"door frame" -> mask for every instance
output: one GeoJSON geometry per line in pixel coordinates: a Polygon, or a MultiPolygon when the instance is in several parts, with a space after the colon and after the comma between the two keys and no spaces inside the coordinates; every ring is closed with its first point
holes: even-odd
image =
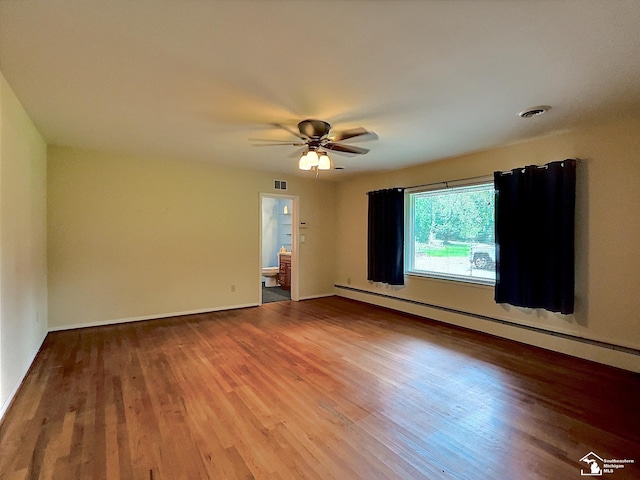
{"type": "Polygon", "coordinates": [[[291,301],[298,301],[300,300],[299,291],[299,204],[299,195],[294,195],[260,192],[259,209],[259,240],[258,244],[259,252],[259,262],[257,271],[258,275],[257,286],[258,284],[258,290],[259,306],[263,303],[261,286],[262,282],[262,210],[263,198],[290,199],[292,202],[292,211],[291,215],[292,219],[291,262],[291,301]]]}

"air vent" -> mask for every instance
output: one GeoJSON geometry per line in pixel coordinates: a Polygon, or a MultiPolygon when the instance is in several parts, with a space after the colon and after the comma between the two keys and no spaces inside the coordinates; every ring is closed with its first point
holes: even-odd
{"type": "Polygon", "coordinates": [[[287,181],[283,180],[274,180],[274,189],[277,190],[287,190],[287,181]]]}
{"type": "Polygon", "coordinates": [[[523,118],[529,118],[541,115],[547,111],[552,107],[546,106],[536,106],[538,107],[533,107],[518,113],[519,116],[523,118]]]}

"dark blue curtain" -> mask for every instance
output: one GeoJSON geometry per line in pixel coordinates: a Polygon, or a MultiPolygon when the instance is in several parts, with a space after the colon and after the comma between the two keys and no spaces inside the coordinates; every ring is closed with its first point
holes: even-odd
{"type": "Polygon", "coordinates": [[[506,303],[517,306],[544,309],[565,314],[574,313],[574,249],[576,170],[576,161],[572,159],[550,163],[542,167],[532,166],[494,174],[495,188],[496,272],[495,299],[497,303],[506,303]]]}
{"type": "Polygon", "coordinates": [[[404,285],[404,189],[400,188],[388,189],[368,192],[368,281],[381,282],[393,285],[404,285]]]}

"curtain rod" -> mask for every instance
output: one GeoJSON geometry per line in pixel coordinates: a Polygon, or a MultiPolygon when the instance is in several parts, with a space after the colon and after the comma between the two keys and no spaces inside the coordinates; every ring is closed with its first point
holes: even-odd
{"type": "Polygon", "coordinates": [[[446,181],[432,182],[434,183],[416,185],[403,188],[408,189],[413,189],[426,187],[438,185],[444,185],[448,188],[450,183],[459,183],[470,182],[474,180],[478,180],[485,179],[488,181],[493,179],[493,174],[489,175],[486,175],[470,177],[465,178],[446,181]]]}
{"type": "MultiPolygon", "coordinates": [[[[444,184],[448,189],[450,183],[459,183],[470,182],[474,180],[478,180],[485,179],[488,181],[493,179],[493,172],[492,174],[470,177],[446,181],[432,182],[434,183],[416,185],[403,188],[407,189],[414,189],[432,186],[444,184]]],[[[573,160],[579,163],[582,161],[580,158],[574,158],[572,159],[565,159],[568,160],[573,160]]],[[[506,174],[513,173],[509,170],[507,171],[502,171],[499,173],[506,174]]],[[[547,164],[538,166],[538,168],[547,168],[547,164]]],[[[563,162],[566,160],[561,160],[563,162]]]]}

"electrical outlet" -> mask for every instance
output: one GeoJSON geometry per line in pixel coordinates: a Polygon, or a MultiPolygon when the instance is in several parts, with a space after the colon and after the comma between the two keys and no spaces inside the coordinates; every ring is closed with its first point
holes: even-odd
{"type": "Polygon", "coordinates": [[[235,285],[231,285],[231,292],[235,292],[236,287],[235,285]]]}
{"type": "Polygon", "coordinates": [[[351,278],[347,278],[347,284],[350,285],[351,283],[351,278]]]}

